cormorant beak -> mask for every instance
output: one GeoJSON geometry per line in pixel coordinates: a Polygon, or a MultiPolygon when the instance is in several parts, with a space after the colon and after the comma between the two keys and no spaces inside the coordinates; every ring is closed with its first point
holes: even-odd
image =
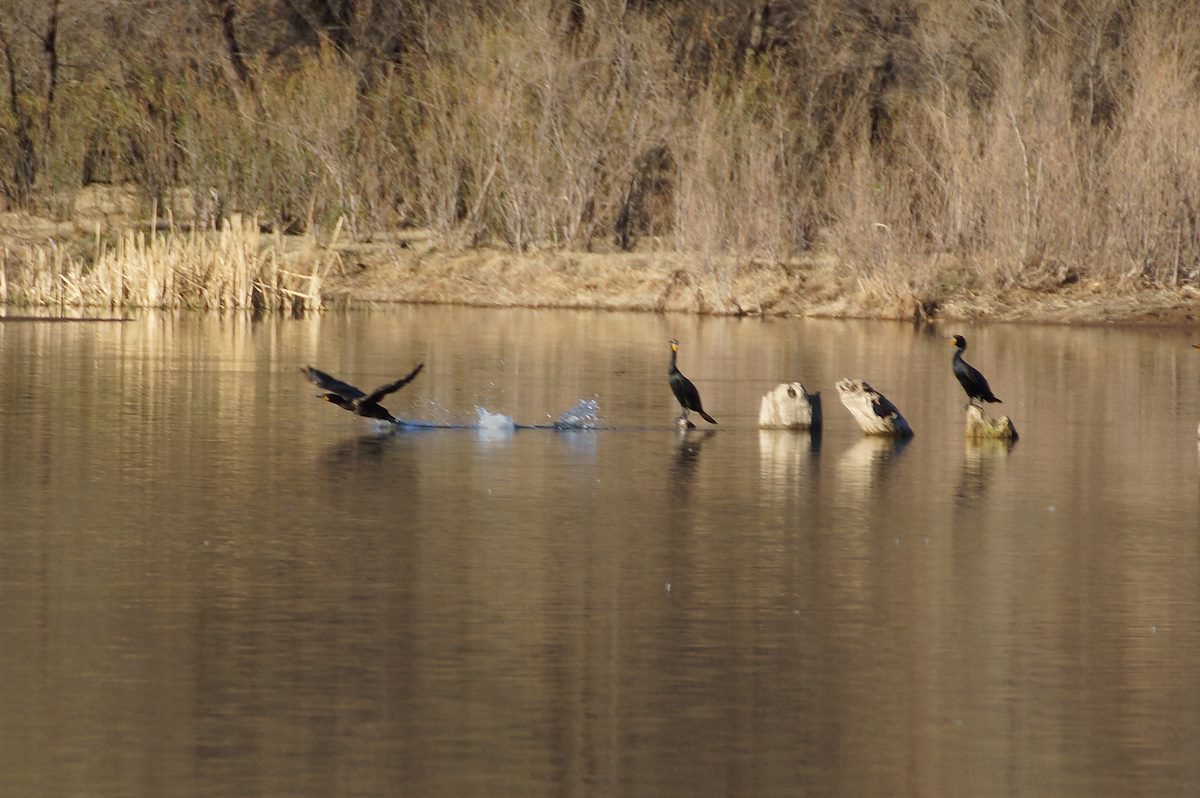
{"type": "Polygon", "coordinates": [[[953,337],[948,337],[944,339],[953,345],[956,344],[955,338],[953,337]]]}
{"type": "Polygon", "coordinates": [[[671,342],[670,346],[673,353],[677,353],[678,348],[678,344],[674,342],[671,342]]]}
{"type": "Polygon", "coordinates": [[[1200,344],[1194,344],[1193,343],[1192,348],[1198,351],[1200,351],[1200,344]]]}

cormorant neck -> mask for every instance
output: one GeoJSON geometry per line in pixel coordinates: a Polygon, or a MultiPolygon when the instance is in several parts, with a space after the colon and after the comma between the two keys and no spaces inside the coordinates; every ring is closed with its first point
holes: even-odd
{"type": "Polygon", "coordinates": [[[670,366],[668,372],[669,374],[677,371],[676,360],[677,354],[676,350],[672,349],[670,361],[670,366]]]}

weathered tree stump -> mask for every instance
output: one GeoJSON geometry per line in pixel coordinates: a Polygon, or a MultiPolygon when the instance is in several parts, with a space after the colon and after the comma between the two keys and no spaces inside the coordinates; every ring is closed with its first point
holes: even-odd
{"type": "Polygon", "coordinates": [[[782,383],[763,396],[760,403],[759,426],[765,429],[784,429],[820,431],[822,422],[820,393],[809,393],[800,382],[782,383]]]}
{"type": "Polygon", "coordinates": [[[1019,436],[1011,420],[1006,415],[995,419],[988,418],[981,407],[972,403],[966,408],[966,422],[965,435],[968,439],[977,440],[991,439],[1016,441],[1019,436]]]}
{"type": "Polygon", "coordinates": [[[912,436],[913,432],[908,423],[893,404],[884,396],[861,379],[843,379],[836,384],[837,391],[843,404],[852,415],[866,434],[871,435],[906,437],[912,436]]]}

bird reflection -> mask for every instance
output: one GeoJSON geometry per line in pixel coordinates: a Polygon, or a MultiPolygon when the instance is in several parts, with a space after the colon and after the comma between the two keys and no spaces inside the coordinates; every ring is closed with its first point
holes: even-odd
{"type": "Polygon", "coordinates": [[[678,499],[686,501],[690,493],[691,486],[699,460],[701,448],[715,434],[716,430],[684,430],[677,433],[678,439],[673,463],[670,471],[672,489],[678,499]]]}
{"type": "Polygon", "coordinates": [[[332,445],[326,450],[323,458],[325,466],[332,471],[343,472],[349,467],[362,463],[372,463],[380,459],[391,441],[396,437],[389,428],[388,430],[360,436],[356,438],[342,440],[332,445]]]}

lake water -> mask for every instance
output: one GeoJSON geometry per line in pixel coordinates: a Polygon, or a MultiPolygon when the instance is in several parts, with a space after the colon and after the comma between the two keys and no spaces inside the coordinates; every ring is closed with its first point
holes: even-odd
{"type": "Polygon", "coordinates": [[[1200,362],[1186,330],[953,324],[924,329],[902,324],[404,307],[293,320],[146,314],[127,324],[0,322],[0,796],[30,796],[1000,796],[1195,795],[1200,788],[1200,405],[1200,362]],[[384,405],[406,419],[463,427],[388,432],[318,400],[297,369],[310,363],[367,389],[400,376],[421,360],[426,371],[384,405]],[[941,336],[959,332],[971,341],[966,358],[984,372],[1023,436],[1014,448],[963,441],[963,394],[949,370],[953,349],[941,336]],[[864,377],[899,406],[917,433],[907,445],[862,438],[832,387],[842,376],[864,377]],[[759,396],[793,378],[824,394],[824,435],[757,430],[759,396]],[[683,434],[670,425],[678,410],[666,384],[669,338],[681,339],[680,364],[720,425],[683,434]],[[479,409],[543,425],[586,398],[598,403],[601,430],[473,429],[479,409]]]}

